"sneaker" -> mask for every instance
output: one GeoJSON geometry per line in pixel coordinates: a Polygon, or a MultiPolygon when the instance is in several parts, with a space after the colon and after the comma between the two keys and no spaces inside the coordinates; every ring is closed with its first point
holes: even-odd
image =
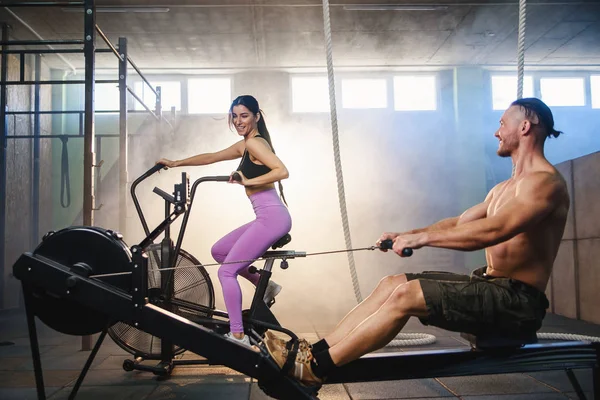
{"type": "MultiPolygon", "coordinates": [[[[314,374],[310,363],[313,358],[309,348],[305,347],[299,350],[296,356],[295,364],[288,374],[299,381],[306,386],[315,387],[319,387],[322,385],[323,381],[314,374]]],[[[282,349],[276,340],[271,340],[267,339],[265,342],[266,348],[273,359],[280,368],[283,368],[288,356],[288,351],[285,347],[282,349]]]]}
{"type": "Polygon", "coordinates": [[[271,280],[269,282],[264,295],[264,302],[268,305],[272,303],[270,302],[273,302],[275,297],[279,294],[282,288],[282,286],[278,284],[271,280]]]}
{"type": "Polygon", "coordinates": [[[247,335],[243,335],[245,336],[241,339],[236,338],[231,332],[228,332],[228,333],[224,335],[227,339],[232,340],[238,343],[246,346],[250,348],[256,347],[250,343],[249,338],[247,335]]]}
{"type": "MultiPolygon", "coordinates": [[[[285,349],[288,341],[281,338],[271,331],[267,330],[265,333],[265,342],[270,341],[272,347],[278,347],[283,350],[285,349]]],[[[312,350],[312,345],[305,339],[299,339],[299,351],[312,350]]]]}

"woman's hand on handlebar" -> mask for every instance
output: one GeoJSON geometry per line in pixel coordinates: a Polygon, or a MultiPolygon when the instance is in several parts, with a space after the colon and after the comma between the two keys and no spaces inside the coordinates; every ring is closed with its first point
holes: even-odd
{"type": "Polygon", "coordinates": [[[245,186],[247,185],[248,180],[243,174],[241,171],[235,171],[230,174],[229,184],[230,183],[236,183],[245,186]]]}
{"type": "Polygon", "coordinates": [[[178,162],[163,158],[162,158],[155,163],[157,164],[163,164],[165,167],[165,169],[176,167],[178,166],[178,162]]]}

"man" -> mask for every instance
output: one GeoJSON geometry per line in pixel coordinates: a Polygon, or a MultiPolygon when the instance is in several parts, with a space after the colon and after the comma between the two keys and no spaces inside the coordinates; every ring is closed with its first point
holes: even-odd
{"type": "MultiPolygon", "coordinates": [[[[536,332],[541,326],[548,303],[544,293],[563,234],[570,202],[565,181],[558,172],[545,158],[543,148],[547,136],[558,137],[551,110],[538,98],[516,100],[504,113],[494,137],[499,139],[498,156],[512,158],[513,173],[510,179],[495,186],[483,202],[467,210],[459,217],[445,219],[425,228],[402,233],[383,233],[377,242],[392,238],[394,252],[401,256],[404,248],[418,249],[426,246],[465,251],[485,249],[487,267],[474,270],[471,276],[446,273],[402,274],[383,278],[369,297],[351,311],[338,325],[334,331],[315,344],[301,343],[295,367],[290,374],[306,385],[320,385],[332,370],[386,345],[398,334],[411,316],[419,317],[422,322],[449,330],[477,334],[492,332],[506,335],[536,332]]],[[[287,355],[283,342],[269,334],[265,344],[276,362],[282,367],[287,355]]]]}

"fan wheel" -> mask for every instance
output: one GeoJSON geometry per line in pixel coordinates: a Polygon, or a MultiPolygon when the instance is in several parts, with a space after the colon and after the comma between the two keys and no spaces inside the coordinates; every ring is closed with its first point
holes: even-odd
{"type": "MultiPolygon", "coordinates": [[[[174,270],[172,276],[174,280],[174,299],[181,300],[214,310],[215,301],[214,290],[209,274],[196,258],[181,248],[174,267],[187,267],[174,270]]],[[[122,322],[118,322],[108,329],[109,335],[117,345],[133,355],[147,359],[161,359],[161,339],[122,322]]],[[[161,273],[153,270],[158,270],[161,264],[161,244],[153,244],[145,251],[148,255],[148,293],[161,293],[161,273]]],[[[196,317],[209,317],[210,314],[181,308],[171,304],[170,311],[185,318],[192,320],[196,317]]],[[[182,354],[186,349],[173,345],[173,355],[182,354]]]]}

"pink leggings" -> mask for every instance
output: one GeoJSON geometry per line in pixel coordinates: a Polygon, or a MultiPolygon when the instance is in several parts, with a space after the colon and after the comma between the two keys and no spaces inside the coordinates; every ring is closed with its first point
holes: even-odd
{"type": "MultiPolygon", "coordinates": [[[[267,251],[269,247],[291,230],[291,217],[287,209],[280,199],[275,189],[269,189],[249,196],[257,219],[236,229],[225,236],[213,245],[211,252],[214,259],[220,263],[248,260],[260,257],[267,251]]],[[[230,329],[232,333],[239,333],[244,332],[242,320],[242,298],[241,289],[237,280],[237,275],[241,275],[256,286],[260,278],[258,274],[252,274],[247,271],[252,262],[238,262],[221,265],[218,271],[218,275],[222,288],[226,307],[230,320],[230,329]]]]}

